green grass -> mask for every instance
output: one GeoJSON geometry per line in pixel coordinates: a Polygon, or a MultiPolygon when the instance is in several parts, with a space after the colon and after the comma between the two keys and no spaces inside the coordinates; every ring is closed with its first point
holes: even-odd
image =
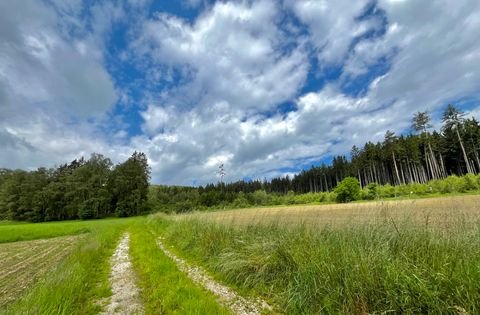
{"type": "Polygon", "coordinates": [[[471,314],[480,314],[480,222],[468,222],[459,220],[447,230],[422,226],[409,221],[397,222],[382,220],[374,224],[360,224],[344,227],[324,227],[317,230],[300,226],[288,230],[277,224],[236,227],[204,222],[199,220],[168,221],[158,217],[156,223],[164,229],[167,242],[173,245],[185,256],[204,266],[225,282],[275,302],[283,312],[290,314],[361,314],[390,312],[396,314],[457,314],[464,310],[471,314]]]}
{"type": "Polygon", "coordinates": [[[147,230],[145,224],[136,224],[130,228],[131,234],[131,247],[132,262],[137,273],[139,279],[138,283],[141,289],[146,314],[230,314],[227,310],[221,307],[216,301],[214,295],[197,286],[184,274],[178,270],[174,262],[163,254],[156,243],[156,236],[147,230]]]}
{"type": "Polygon", "coordinates": [[[3,221],[4,223],[0,224],[0,243],[19,241],[39,239],[49,238],[67,235],[73,235],[80,234],[92,231],[95,231],[111,224],[115,225],[117,221],[121,221],[124,219],[113,218],[111,219],[106,219],[86,221],[62,221],[58,222],[36,223],[15,222],[9,221],[3,221]]]}
{"type": "MultiPolygon", "coordinates": [[[[61,235],[75,233],[87,227],[89,232],[79,243],[70,255],[66,259],[32,287],[25,295],[4,310],[0,310],[1,314],[96,314],[102,309],[98,304],[99,300],[110,295],[108,277],[110,270],[109,259],[114,250],[121,232],[139,218],[124,219],[67,222],[36,224],[28,224],[16,226],[13,239],[28,239],[61,235]]],[[[2,230],[1,237],[6,240],[5,230],[2,230]]]]}

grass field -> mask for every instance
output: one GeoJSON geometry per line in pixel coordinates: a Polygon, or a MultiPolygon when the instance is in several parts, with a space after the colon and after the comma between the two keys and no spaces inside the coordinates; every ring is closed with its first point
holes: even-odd
{"type": "Polygon", "coordinates": [[[361,223],[373,223],[384,220],[409,221],[424,225],[448,227],[456,224],[460,221],[477,221],[480,217],[480,195],[465,195],[461,196],[439,197],[422,199],[378,201],[343,204],[309,205],[283,206],[239,209],[222,211],[192,213],[174,216],[176,220],[188,219],[192,218],[237,226],[243,226],[255,224],[269,224],[276,223],[285,226],[296,226],[301,225],[317,227],[323,225],[337,226],[342,225],[355,225],[361,223]]]}
{"type": "Polygon", "coordinates": [[[252,295],[260,295],[276,304],[282,313],[295,314],[416,314],[423,313],[446,314],[476,314],[480,312],[480,241],[479,196],[462,196],[397,202],[378,202],[358,204],[247,209],[176,216],[173,220],[158,219],[159,226],[167,222],[168,227],[164,228],[167,241],[186,257],[206,267],[226,283],[252,295]]]}
{"type": "Polygon", "coordinates": [[[0,314],[99,314],[112,301],[111,258],[121,238],[128,234],[130,239],[128,251],[141,304],[146,314],[229,314],[233,312],[204,287],[193,282],[159,247],[157,242],[160,237],[170,250],[193,266],[201,266],[216,280],[251,299],[259,297],[273,306],[273,313],[302,314],[420,314],[479,314],[480,307],[480,196],[466,195],[454,197],[346,204],[241,209],[171,216],[161,215],[123,219],[113,219],[32,224],[18,224],[3,221],[0,225],[0,314]]]}

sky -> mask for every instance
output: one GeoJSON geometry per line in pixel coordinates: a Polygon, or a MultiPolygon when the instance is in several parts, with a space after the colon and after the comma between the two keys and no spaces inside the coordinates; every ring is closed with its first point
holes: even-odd
{"type": "Polygon", "coordinates": [[[0,167],[34,169],[41,166],[52,167],[95,152],[108,156],[116,163],[124,161],[135,151],[146,152],[152,171],[152,182],[157,184],[200,185],[219,181],[218,166],[223,162],[226,172],[225,181],[269,178],[291,174],[330,159],[334,154],[349,154],[352,145],[362,146],[366,141],[381,141],[387,129],[402,134],[410,132],[411,117],[418,111],[430,111],[435,126],[439,126],[442,112],[448,103],[454,103],[469,115],[480,119],[480,1],[476,0],[356,0],[258,0],[254,1],[164,0],[119,0],[115,1],[73,0],[0,1],[0,167]]]}

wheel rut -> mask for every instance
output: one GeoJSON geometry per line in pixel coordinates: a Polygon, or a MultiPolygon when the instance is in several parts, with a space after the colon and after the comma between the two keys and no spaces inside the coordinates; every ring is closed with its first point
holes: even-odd
{"type": "Polygon", "coordinates": [[[228,308],[236,315],[259,315],[265,313],[263,312],[273,313],[273,308],[268,303],[258,298],[252,301],[241,296],[231,288],[219,283],[210,276],[200,267],[191,265],[184,260],[178,257],[165,247],[161,237],[156,240],[158,245],[165,255],[174,261],[179,269],[183,272],[195,283],[201,286],[215,295],[220,303],[228,308]]]}

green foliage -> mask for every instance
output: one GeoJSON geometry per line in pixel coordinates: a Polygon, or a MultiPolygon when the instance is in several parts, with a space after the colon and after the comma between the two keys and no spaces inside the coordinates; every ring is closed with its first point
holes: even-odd
{"type": "Polygon", "coordinates": [[[124,217],[141,214],[147,212],[147,201],[150,172],[146,155],[143,153],[134,152],[132,156],[128,160],[123,163],[118,165],[113,171],[108,185],[113,193],[113,202],[116,206],[115,212],[117,216],[124,217]]]}
{"type": "Polygon", "coordinates": [[[335,189],[335,193],[337,194],[336,198],[337,202],[343,203],[348,202],[354,201],[358,199],[359,199],[360,191],[361,190],[359,182],[357,178],[351,177],[347,177],[339,183],[339,184],[335,189]]]}
{"type": "Polygon", "coordinates": [[[267,205],[270,204],[270,196],[263,190],[256,190],[252,195],[252,197],[254,205],[259,206],[267,205]]]}
{"type": "Polygon", "coordinates": [[[378,184],[376,183],[369,183],[366,187],[366,192],[365,199],[369,200],[373,200],[378,198],[378,184]]]}
{"type": "Polygon", "coordinates": [[[465,191],[471,191],[479,189],[480,187],[479,182],[478,184],[477,179],[478,175],[476,176],[472,174],[467,174],[462,178],[464,182],[463,184],[465,191]]]}
{"type": "Polygon", "coordinates": [[[111,160],[99,154],[92,154],[89,160],[81,159],[73,161],[69,164],[65,164],[55,169],[40,168],[31,172],[0,169],[0,219],[25,220],[35,222],[77,219],[88,219],[101,218],[114,215],[123,216],[129,216],[146,212],[148,208],[147,199],[149,172],[146,156],[142,153],[135,152],[127,161],[113,168],[111,160]]]}

